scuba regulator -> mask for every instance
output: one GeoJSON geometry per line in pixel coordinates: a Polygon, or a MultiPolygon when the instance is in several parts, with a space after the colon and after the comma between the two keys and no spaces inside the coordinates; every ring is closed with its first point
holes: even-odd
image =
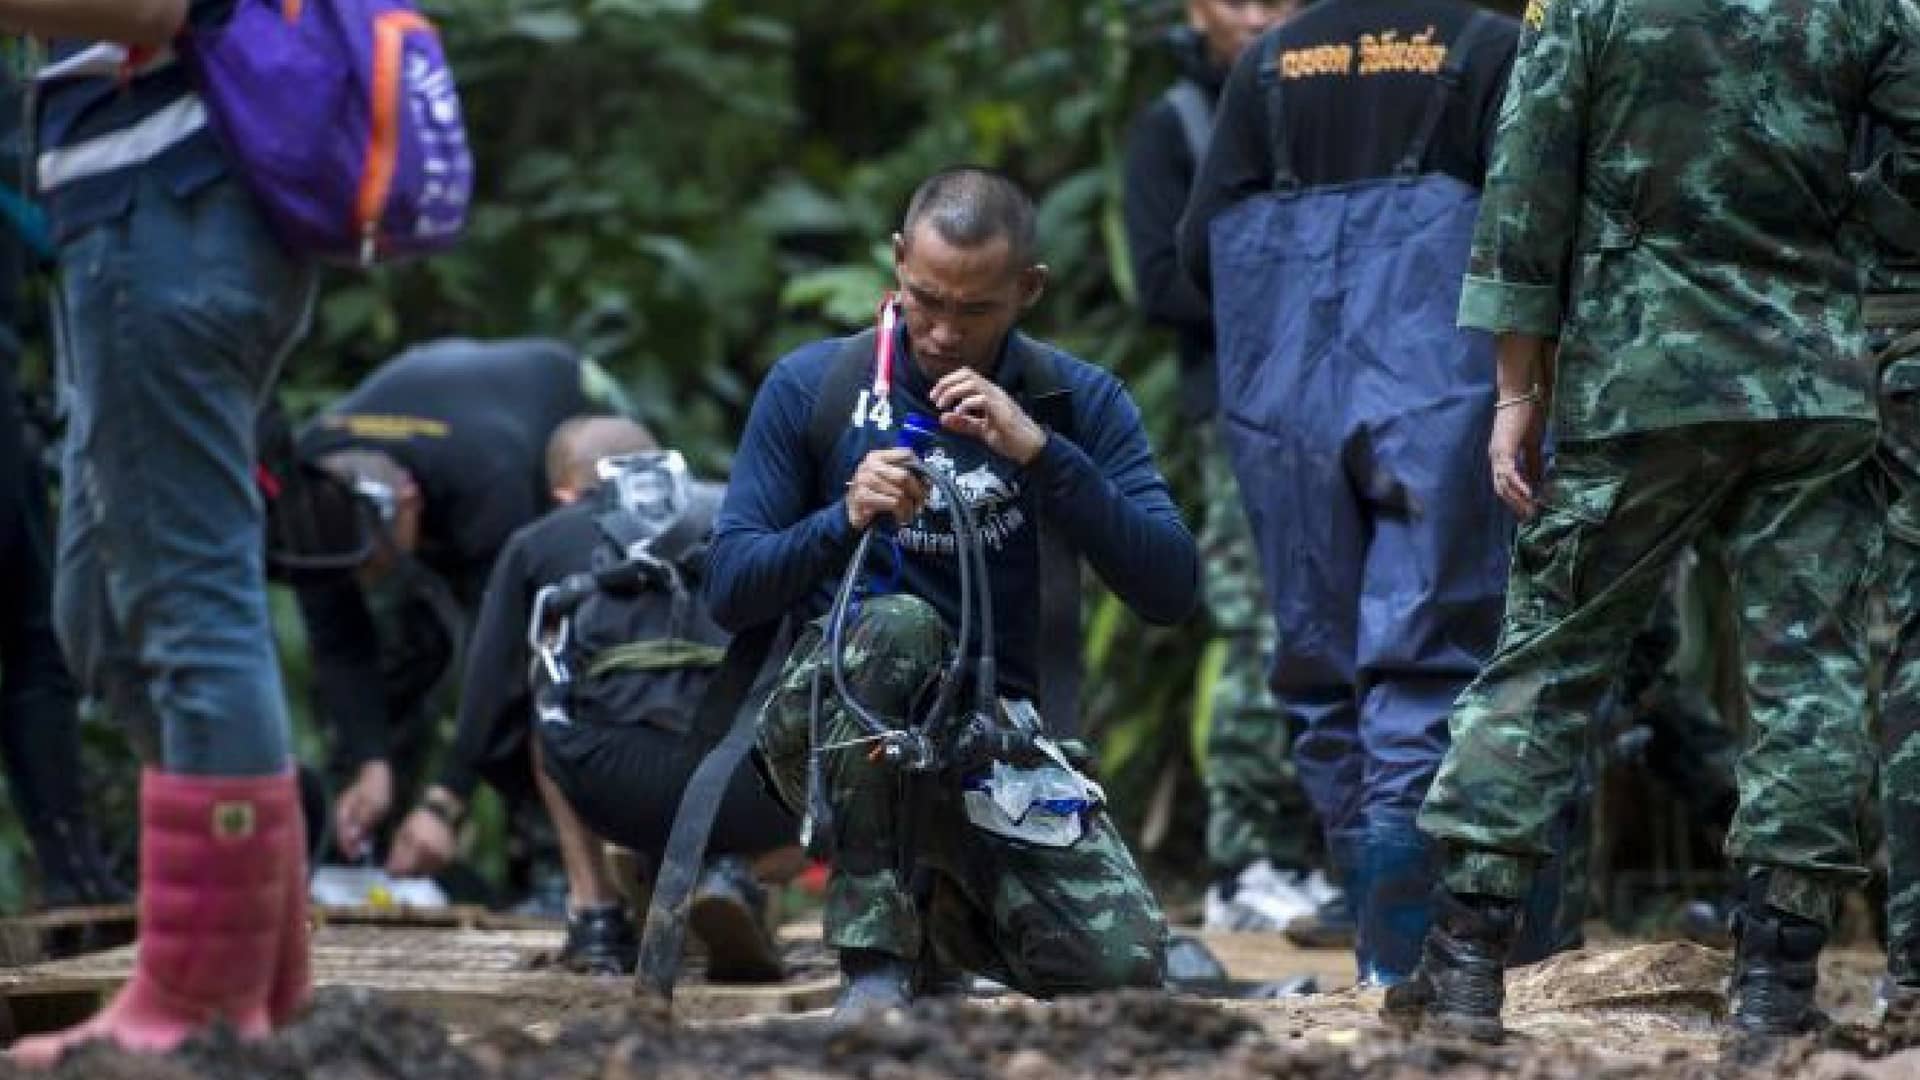
{"type": "Polygon", "coordinates": [[[952,476],[921,459],[937,433],[933,421],[915,412],[901,422],[895,446],[916,451],[910,470],[942,493],[953,523],[960,598],[956,637],[929,704],[914,717],[885,717],[858,698],[846,671],[846,639],[879,530],[877,521],[863,532],[838,587],[825,624],[826,675],[845,710],[863,734],[845,742],[823,746],[824,678],[817,667],[812,686],[808,810],[801,843],[808,845],[831,818],[822,762],[826,752],[870,744],[872,756],[909,777],[952,776],[960,781],[968,817],[976,826],[1006,837],[1045,846],[1070,846],[1084,832],[1082,814],[1105,801],[1098,787],[1075,770],[1045,733],[1040,715],[1028,702],[1004,702],[999,698],[992,598],[983,538],[971,503],[952,476]]]}
{"type": "Polygon", "coordinates": [[[684,625],[691,598],[686,574],[704,563],[706,545],[715,509],[713,496],[698,489],[679,450],[622,454],[601,459],[595,467],[608,508],[595,518],[597,528],[618,553],[609,559],[596,556],[595,569],[574,573],[541,588],[534,598],[527,633],[528,648],[545,679],[536,681],[535,708],[541,721],[567,722],[566,695],[578,676],[565,659],[573,634],[572,617],[590,597],[601,594],[630,595],[657,588],[673,599],[672,627],[684,625]]]}

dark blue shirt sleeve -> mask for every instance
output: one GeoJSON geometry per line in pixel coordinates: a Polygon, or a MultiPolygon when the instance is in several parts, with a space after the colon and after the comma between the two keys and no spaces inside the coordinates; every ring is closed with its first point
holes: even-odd
{"type": "Polygon", "coordinates": [[[299,588],[296,593],[311,652],[318,722],[334,733],[334,758],[344,766],[355,769],[371,760],[385,760],[389,755],[390,721],[381,673],[376,627],[360,587],[351,576],[299,588]]]}
{"type": "Polygon", "coordinates": [[[1106,585],[1144,621],[1164,625],[1180,622],[1192,612],[1198,599],[1199,571],[1197,548],[1153,460],[1139,412],[1117,380],[1107,377],[1075,389],[1075,420],[1080,446],[1055,432],[1026,472],[1038,489],[1038,507],[1052,525],[1061,529],[1106,585]]]}
{"type": "Polygon", "coordinates": [[[810,457],[808,435],[815,391],[796,374],[795,356],[777,365],[755,398],[716,527],[705,593],[709,608],[718,625],[734,633],[781,618],[845,565],[856,538],[841,500],[814,507],[819,467],[810,457]]]}

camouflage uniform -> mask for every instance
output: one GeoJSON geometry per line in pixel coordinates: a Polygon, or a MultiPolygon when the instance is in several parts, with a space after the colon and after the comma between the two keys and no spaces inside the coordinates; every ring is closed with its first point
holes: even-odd
{"type": "MultiPolygon", "coordinates": [[[[822,778],[830,795],[835,872],[830,879],[824,918],[825,940],[830,947],[866,949],[914,959],[930,943],[941,959],[1038,997],[1125,987],[1158,987],[1163,979],[1166,929],[1161,910],[1104,810],[1091,814],[1086,835],[1072,848],[1052,849],[1002,840],[974,828],[963,815],[957,785],[923,778],[917,783],[867,755],[868,745],[856,745],[824,754],[822,778]],[[899,854],[907,837],[920,865],[935,872],[924,925],[899,854]]],[[[932,606],[913,596],[891,595],[867,600],[850,628],[845,657],[851,690],[881,715],[907,716],[935,680],[952,638],[932,606]]],[[[824,663],[817,623],[797,643],[761,716],[758,747],[777,792],[797,812],[807,807],[810,707],[815,676],[824,663]]],[[[864,734],[839,703],[827,678],[821,738],[831,747],[864,734]]]]}
{"type": "Polygon", "coordinates": [[[1888,859],[1888,971],[1902,985],[1920,986],[1920,831],[1913,824],[1920,821],[1920,290],[1902,298],[1909,306],[1905,316],[1887,319],[1887,347],[1881,355],[1881,438],[1875,473],[1887,500],[1885,550],[1878,580],[1896,627],[1879,717],[1882,756],[1881,793],[1888,859]]]}
{"type": "Polygon", "coordinates": [[[1541,0],[1533,5],[1508,93],[1461,306],[1463,325],[1560,339],[1550,424],[1559,448],[1540,512],[1518,531],[1502,641],[1492,662],[1455,706],[1452,748],[1421,814],[1421,827],[1450,846],[1445,880],[1454,893],[1516,898],[1547,851],[1547,822],[1566,794],[1592,712],[1684,544],[1719,543],[1733,568],[1751,726],[1737,775],[1741,800],[1727,845],[1734,860],[1767,870],[1766,904],[1830,925],[1841,886],[1862,878],[1856,810],[1872,761],[1863,718],[1865,636],[1851,601],[1876,544],[1849,470],[1874,444],[1871,373],[1862,360],[1856,258],[1835,237],[1850,205],[1884,216],[1913,238],[1911,159],[1898,155],[1857,193],[1848,170],[1849,142],[1864,112],[1920,135],[1920,75],[1906,46],[1916,33],[1910,4],[1876,0],[1837,4],[1784,0],[1755,7],[1718,0],[1541,0]]]}
{"type": "Polygon", "coordinates": [[[1206,513],[1200,540],[1207,611],[1226,656],[1212,687],[1212,707],[1205,752],[1205,781],[1209,799],[1206,842],[1209,861],[1216,870],[1236,871],[1264,858],[1279,868],[1302,869],[1309,865],[1310,836],[1316,822],[1291,761],[1292,733],[1267,684],[1266,673],[1274,651],[1274,625],[1269,614],[1250,527],[1238,484],[1212,421],[1197,429],[1206,513]]]}

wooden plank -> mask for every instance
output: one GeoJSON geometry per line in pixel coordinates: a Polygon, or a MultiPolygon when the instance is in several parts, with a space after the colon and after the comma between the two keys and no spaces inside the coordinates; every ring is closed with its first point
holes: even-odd
{"type": "Polygon", "coordinates": [[[123,945],[133,940],[136,924],[136,910],[133,904],[68,908],[11,919],[0,919],[0,968],[13,967],[123,945]]]}
{"type": "Polygon", "coordinates": [[[384,906],[316,906],[311,910],[314,925],[388,926],[421,928],[430,927],[493,930],[534,929],[556,930],[563,927],[562,921],[549,918],[496,913],[477,905],[452,905],[430,908],[413,907],[404,905],[384,906]]]}
{"type": "MultiPolygon", "coordinates": [[[[625,1000],[632,992],[632,981],[623,977],[589,977],[563,972],[550,965],[563,940],[559,928],[489,930],[454,927],[418,927],[328,924],[316,930],[312,960],[315,986],[369,989],[443,1016],[449,1022],[479,1027],[516,1018],[561,1017],[585,1007],[625,1000]]],[[[64,1023],[81,1014],[132,974],[135,950],[129,946],[69,959],[0,970],[0,1000],[10,1012],[19,1035],[47,1029],[45,1017],[57,1014],[64,1023]]],[[[675,998],[675,1013],[693,1021],[807,1011],[828,1006],[837,992],[837,977],[822,974],[821,951],[814,945],[797,978],[767,987],[705,984],[701,957],[690,957],[687,978],[675,998]]]]}

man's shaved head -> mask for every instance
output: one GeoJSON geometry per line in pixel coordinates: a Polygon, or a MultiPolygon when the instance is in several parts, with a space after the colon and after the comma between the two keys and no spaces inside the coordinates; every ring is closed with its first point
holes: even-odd
{"type": "Polygon", "coordinates": [[[1003,239],[1008,243],[1010,266],[1023,269],[1036,262],[1038,249],[1037,214],[1031,199],[1015,181],[999,171],[975,166],[960,166],[939,171],[921,183],[910,200],[901,232],[910,241],[919,225],[930,225],[942,239],[958,248],[975,249],[1003,239]]]}
{"type": "Polygon", "coordinates": [[[635,421],[621,417],[579,417],[562,422],[549,439],[546,458],[548,484],[554,491],[580,495],[597,484],[595,467],[601,459],[622,454],[658,451],[659,447],[653,435],[635,421]]]}

